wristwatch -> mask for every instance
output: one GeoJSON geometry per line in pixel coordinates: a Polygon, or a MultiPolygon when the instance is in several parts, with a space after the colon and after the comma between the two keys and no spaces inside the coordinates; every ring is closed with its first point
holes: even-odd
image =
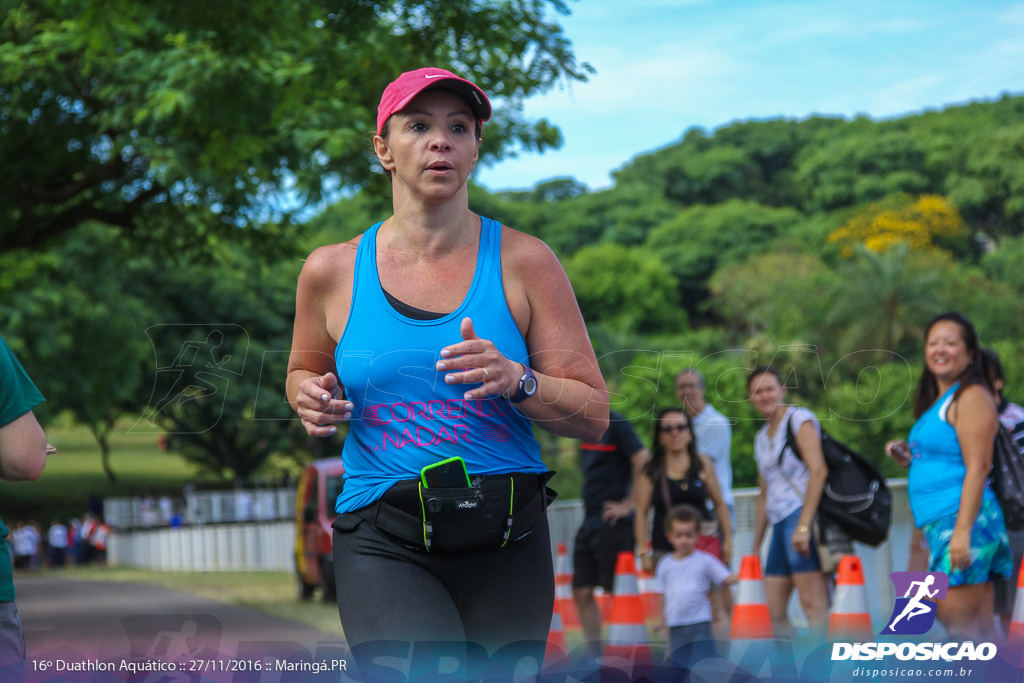
{"type": "Polygon", "coordinates": [[[801,524],[797,526],[796,531],[800,533],[808,533],[810,530],[809,526],[805,524],[801,524]]]}
{"type": "Polygon", "coordinates": [[[509,401],[514,404],[521,402],[530,397],[536,394],[538,385],[535,375],[531,368],[524,364],[525,371],[519,380],[516,393],[509,397],[509,401]]]}

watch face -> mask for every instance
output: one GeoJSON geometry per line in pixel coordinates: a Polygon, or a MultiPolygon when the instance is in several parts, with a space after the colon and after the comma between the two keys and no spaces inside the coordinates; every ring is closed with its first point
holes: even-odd
{"type": "Polygon", "coordinates": [[[524,394],[528,396],[532,396],[536,392],[537,388],[537,381],[535,377],[531,376],[525,379],[522,384],[522,390],[524,394]]]}

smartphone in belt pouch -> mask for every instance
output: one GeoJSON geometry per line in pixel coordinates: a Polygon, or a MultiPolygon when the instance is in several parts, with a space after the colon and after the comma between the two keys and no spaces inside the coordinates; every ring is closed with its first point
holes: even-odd
{"type": "Polygon", "coordinates": [[[425,488],[451,488],[470,487],[470,482],[464,460],[460,457],[453,457],[426,466],[421,469],[421,482],[425,488]]]}

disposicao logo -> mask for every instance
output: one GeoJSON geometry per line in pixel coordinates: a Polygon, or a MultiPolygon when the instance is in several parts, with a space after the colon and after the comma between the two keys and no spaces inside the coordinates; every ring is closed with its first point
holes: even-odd
{"type": "MultiPolygon", "coordinates": [[[[949,586],[948,576],[940,572],[895,572],[890,575],[897,596],[891,616],[880,635],[921,635],[930,630],[936,618],[937,600],[945,600],[949,586]]],[[[902,661],[912,660],[923,661],[989,661],[997,655],[996,645],[992,643],[961,642],[955,640],[948,642],[927,642],[833,643],[832,660],[881,660],[892,655],[902,661]]]]}
{"type": "Polygon", "coordinates": [[[936,601],[945,599],[949,585],[948,575],[941,572],[895,572],[890,575],[897,596],[892,614],[886,626],[879,634],[884,635],[920,635],[926,633],[934,624],[937,607],[936,601]]]}

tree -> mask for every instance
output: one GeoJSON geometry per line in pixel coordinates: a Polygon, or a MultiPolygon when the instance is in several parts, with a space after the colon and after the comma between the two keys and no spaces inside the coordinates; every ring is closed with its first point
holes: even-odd
{"type": "Polygon", "coordinates": [[[972,143],[964,157],[962,166],[952,168],[947,184],[950,195],[962,209],[966,218],[979,230],[992,238],[1024,235],[1024,125],[1010,126],[980,130],[971,137],[972,143]]]}
{"type": "Polygon", "coordinates": [[[685,316],[675,301],[676,280],[656,254],[637,248],[625,248],[611,244],[601,244],[582,249],[565,262],[565,266],[585,320],[590,324],[602,323],[624,333],[637,332],[647,333],[677,329],[685,325],[685,316]]]}
{"type": "Polygon", "coordinates": [[[805,208],[813,211],[834,209],[880,199],[892,194],[935,192],[939,191],[938,180],[928,175],[927,154],[924,144],[907,131],[911,124],[904,120],[887,126],[865,119],[860,119],[849,125],[835,129],[828,138],[804,149],[796,159],[797,168],[795,179],[805,198],[805,208]]]}
{"type": "Polygon", "coordinates": [[[216,268],[187,267],[168,271],[151,270],[140,275],[135,285],[148,294],[151,304],[146,317],[136,323],[136,333],[146,339],[154,359],[145,373],[146,400],[139,408],[140,417],[130,431],[141,433],[167,433],[170,447],[204,470],[218,476],[249,477],[272,453],[295,457],[310,441],[287,403],[283,386],[294,314],[294,284],[300,261],[265,264],[231,244],[219,248],[216,268]]]}
{"type": "Polygon", "coordinates": [[[836,290],[839,276],[815,255],[788,250],[774,250],[753,256],[746,260],[721,267],[709,279],[708,286],[712,294],[710,310],[718,319],[729,325],[734,333],[747,336],[770,331],[778,339],[832,346],[819,326],[833,303],[829,293],[836,290]]]}
{"type": "Polygon", "coordinates": [[[652,230],[645,243],[646,248],[659,254],[679,280],[683,305],[691,315],[698,314],[707,295],[706,280],[719,266],[742,261],[751,255],[762,252],[766,246],[801,220],[799,212],[791,208],[774,208],[734,199],[718,205],[690,207],[652,230]]]}
{"type": "Polygon", "coordinates": [[[0,258],[0,271],[7,275],[0,279],[0,319],[5,320],[5,334],[19,341],[19,353],[29,366],[40,369],[33,378],[48,401],[37,409],[44,421],[67,410],[78,422],[85,425],[96,440],[104,473],[111,482],[117,479],[110,462],[110,436],[120,418],[142,407],[142,369],[151,354],[143,336],[136,333],[139,319],[146,314],[147,304],[133,292],[131,273],[137,263],[108,227],[91,223],[49,253],[26,258],[24,254],[9,253],[0,258]]]}
{"type": "Polygon", "coordinates": [[[853,245],[862,244],[870,251],[879,252],[889,249],[900,243],[905,243],[911,250],[929,250],[967,236],[966,226],[958,210],[947,198],[936,195],[922,195],[916,198],[905,195],[899,195],[882,202],[871,203],[829,236],[828,241],[843,244],[842,254],[847,257],[853,256],[853,245]]]}
{"type": "Polygon", "coordinates": [[[904,343],[916,349],[924,333],[924,326],[929,319],[944,308],[942,295],[943,271],[949,264],[949,257],[938,253],[914,255],[906,243],[900,243],[886,251],[877,254],[861,245],[854,247],[855,258],[841,265],[839,271],[843,282],[835,298],[833,307],[826,319],[826,324],[842,341],[840,349],[846,351],[869,349],[884,352],[905,349],[904,343]]]}
{"type": "Polygon", "coordinates": [[[793,181],[794,156],[820,132],[842,124],[842,120],[814,117],[801,122],[783,119],[738,122],[721,127],[710,134],[698,128],[688,130],[680,143],[636,158],[614,174],[618,187],[635,186],[646,188],[648,194],[660,195],[684,206],[699,204],[716,204],[731,199],[741,199],[770,206],[797,205],[800,199],[797,187],[793,181]]]}
{"type": "Polygon", "coordinates": [[[290,218],[294,198],[317,202],[329,188],[370,186],[386,182],[372,170],[367,131],[374,129],[376,103],[385,85],[402,71],[425,65],[443,66],[472,77],[495,99],[496,115],[487,127],[484,161],[513,153],[516,145],[539,151],[560,144],[559,130],[545,120],[529,121],[523,116],[523,99],[563,81],[584,80],[591,67],[577,62],[560,26],[546,18],[548,8],[567,15],[564,0],[455,0],[443,3],[355,0],[338,4],[317,0],[192,3],[154,3],[126,0],[81,3],[68,0],[0,1],[0,155],[6,162],[0,181],[0,251],[18,247],[37,248],[91,219],[163,241],[189,231],[201,245],[209,234],[235,234],[237,227],[290,218]]]}

